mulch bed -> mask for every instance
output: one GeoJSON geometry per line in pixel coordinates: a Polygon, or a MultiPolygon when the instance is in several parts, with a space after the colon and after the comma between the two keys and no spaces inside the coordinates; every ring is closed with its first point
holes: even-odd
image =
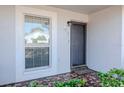
{"type": "MultiPolygon", "coordinates": [[[[76,79],[74,78],[79,79],[85,79],[87,82],[85,87],[100,87],[99,80],[98,75],[97,77],[97,72],[93,71],[89,69],[85,70],[87,71],[82,70],[74,71],[67,73],[53,76],[37,79],[35,80],[37,81],[41,84],[47,87],[53,87],[55,82],[58,81],[66,81],[72,79],[76,79]],[[84,73],[85,72],[87,73],[84,73]]],[[[4,87],[27,87],[30,81],[25,81],[23,82],[22,82],[14,84],[5,85],[4,87]]]]}

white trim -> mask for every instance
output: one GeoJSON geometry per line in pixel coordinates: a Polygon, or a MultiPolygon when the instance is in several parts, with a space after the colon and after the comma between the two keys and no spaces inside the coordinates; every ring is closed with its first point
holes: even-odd
{"type": "Polygon", "coordinates": [[[120,7],[122,8],[122,26],[121,39],[121,68],[124,69],[124,6],[120,7]]]}
{"type": "Polygon", "coordinates": [[[25,69],[25,73],[24,71],[25,74],[31,71],[40,70],[48,69],[52,66],[50,65],[48,66],[38,67],[25,69]]]}
{"type": "Polygon", "coordinates": [[[16,20],[15,24],[16,23],[15,27],[16,31],[16,82],[27,80],[34,79],[47,76],[53,75],[57,74],[57,57],[58,59],[57,54],[57,14],[54,12],[50,12],[39,9],[32,8],[19,6],[14,7],[16,8],[16,14],[15,19],[16,17],[15,22],[16,20]],[[25,71],[25,53],[24,49],[25,45],[23,41],[24,39],[24,28],[23,30],[24,24],[23,26],[24,22],[24,14],[32,14],[36,15],[43,16],[50,18],[50,19],[52,23],[52,31],[50,31],[52,36],[49,36],[52,38],[51,41],[52,44],[50,44],[52,49],[50,50],[52,50],[51,59],[50,57],[51,63],[50,61],[51,65],[50,67],[46,67],[41,69],[39,68],[34,69],[36,70],[32,69],[34,70],[25,71]]]}

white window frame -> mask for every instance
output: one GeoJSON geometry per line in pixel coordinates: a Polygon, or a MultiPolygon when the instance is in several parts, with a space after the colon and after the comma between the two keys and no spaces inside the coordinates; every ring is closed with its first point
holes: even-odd
{"type": "Polygon", "coordinates": [[[16,33],[15,31],[16,39],[16,49],[15,47],[16,51],[16,82],[27,80],[34,79],[47,76],[53,75],[57,74],[57,64],[58,66],[57,60],[58,56],[57,58],[57,14],[56,12],[44,11],[46,10],[32,8],[21,6],[15,6],[15,29],[16,33]],[[51,66],[47,67],[43,67],[33,68],[28,70],[28,68],[26,71],[25,66],[25,51],[24,34],[24,16],[25,14],[29,15],[33,15],[46,17],[50,18],[52,26],[51,24],[51,34],[50,38],[51,42],[50,43],[50,47],[48,48],[52,48],[48,51],[52,53],[49,53],[50,56],[51,54],[49,61],[49,65],[51,66]]]}
{"type": "MultiPolygon", "coordinates": [[[[43,66],[43,67],[34,67],[34,68],[27,68],[27,69],[24,66],[25,72],[28,72],[28,71],[34,71],[34,70],[46,69],[52,67],[52,62],[51,61],[52,60],[52,48],[51,47],[52,47],[51,39],[52,40],[52,22],[51,21],[52,21],[52,18],[46,16],[36,15],[36,14],[29,14],[29,13],[25,13],[25,14],[23,14],[24,17],[25,18],[25,15],[29,15],[29,16],[43,17],[43,18],[48,18],[50,20],[50,28],[49,28],[49,45],[48,46],[46,45],[47,47],[49,47],[49,65],[48,66],[43,66]]],[[[36,46],[36,47],[45,47],[45,43],[44,46],[43,45],[41,46],[39,45],[39,46],[36,46]]],[[[23,27],[23,29],[25,28],[23,27]]],[[[34,45],[33,47],[35,47],[34,45]]],[[[24,19],[25,20],[25,19],[24,19]]],[[[24,31],[25,32],[25,31],[24,31]]],[[[24,41],[25,42],[25,41],[24,41]]],[[[25,64],[25,63],[24,63],[25,64]]]]}

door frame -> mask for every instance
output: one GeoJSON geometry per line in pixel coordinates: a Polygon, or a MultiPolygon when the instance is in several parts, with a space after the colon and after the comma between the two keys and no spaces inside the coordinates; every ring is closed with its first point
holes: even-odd
{"type": "Polygon", "coordinates": [[[69,39],[70,43],[69,42],[70,45],[70,70],[73,68],[84,66],[87,66],[86,59],[86,49],[87,35],[87,23],[76,21],[68,21],[67,24],[70,25],[70,37],[69,35],[70,39],[69,37],[70,41],[69,39]],[[71,28],[72,24],[78,24],[84,26],[84,57],[85,55],[84,59],[85,65],[73,66],[72,67],[71,60],[71,28]]]}

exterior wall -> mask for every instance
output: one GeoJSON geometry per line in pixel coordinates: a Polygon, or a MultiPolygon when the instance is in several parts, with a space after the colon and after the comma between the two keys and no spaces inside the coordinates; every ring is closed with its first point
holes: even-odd
{"type": "Polygon", "coordinates": [[[15,18],[14,13],[15,9],[14,11],[14,6],[0,6],[0,85],[8,83],[11,83],[15,81],[15,70],[16,72],[15,63],[15,37],[14,20],[15,18]]]}
{"type": "Polygon", "coordinates": [[[88,22],[88,15],[77,13],[61,9],[51,7],[47,6],[29,6],[32,7],[40,9],[44,9],[44,10],[57,12],[57,25],[58,23],[57,30],[58,31],[57,34],[58,38],[57,39],[58,45],[57,43],[58,47],[58,51],[57,49],[58,53],[58,74],[63,73],[69,72],[70,70],[70,43],[69,45],[70,39],[70,28],[71,27],[67,26],[67,21],[73,20],[85,22],[88,22]]]}
{"type": "Polygon", "coordinates": [[[121,65],[123,69],[124,67],[124,6],[122,6],[122,37],[121,35],[122,39],[121,37],[121,44],[122,42],[121,47],[121,65]]]}
{"type": "MultiPolygon", "coordinates": [[[[16,76],[17,70],[18,68],[15,66],[19,66],[19,64],[16,64],[16,60],[17,60],[20,54],[15,54],[17,53],[16,41],[16,34],[15,27],[16,23],[15,16],[16,12],[15,11],[15,6],[0,6],[0,11],[1,9],[0,16],[0,23],[1,21],[0,29],[2,29],[0,36],[0,44],[1,42],[0,51],[0,61],[1,59],[0,66],[0,85],[16,82],[18,82],[18,80],[16,80],[17,74],[16,76]],[[18,56],[18,57],[15,56],[19,55],[18,56]]],[[[83,14],[73,12],[60,9],[50,7],[46,6],[39,6],[41,7],[35,6],[30,6],[30,7],[39,9],[43,10],[52,11],[57,13],[57,47],[58,59],[57,70],[57,74],[69,72],[70,70],[70,43],[69,45],[70,36],[69,38],[70,31],[69,27],[67,25],[67,21],[73,20],[85,22],[88,22],[88,16],[83,14]]],[[[22,67],[18,67],[20,68],[22,67]]],[[[36,72],[35,74],[37,74],[36,72]]]]}
{"type": "Polygon", "coordinates": [[[114,6],[109,8],[108,8],[90,15],[89,16],[88,30],[87,35],[87,63],[88,67],[94,70],[99,71],[105,72],[109,70],[109,69],[116,68],[121,68],[121,41],[122,23],[122,10],[121,6],[114,6]]]}
{"type": "MultiPolygon", "coordinates": [[[[124,20],[122,21],[122,13],[124,14],[122,10],[121,6],[114,6],[95,13],[90,15],[89,14],[89,19],[87,35],[87,63],[88,67],[97,71],[101,71],[105,72],[112,68],[119,68],[124,67],[123,61],[124,57],[124,46],[123,48],[124,40],[123,38],[124,32],[123,30],[124,28],[122,23],[124,20]]],[[[0,51],[0,85],[5,84],[12,83],[16,81],[16,53],[16,44],[15,19],[15,6],[0,6],[0,11],[1,9],[0,16],[0,23],[1,21],[0,29],[2,29],[0,36],[0,44],[1,42],[0,51]]],[[[70,30],[68,25],[67,27],[67,21],[73,20],[85,22],[88,22],[88,17],[87,15],[73,12],[64,10],[62,9],[54,8],[47,6],[27,6],[29,7],[56,12],[57,14],[57,45],[58,61],[57,72],[58,74],[63,73],[69,72],[70,70],[70,43],[69,45],[70,39],[70,30]]]]}

